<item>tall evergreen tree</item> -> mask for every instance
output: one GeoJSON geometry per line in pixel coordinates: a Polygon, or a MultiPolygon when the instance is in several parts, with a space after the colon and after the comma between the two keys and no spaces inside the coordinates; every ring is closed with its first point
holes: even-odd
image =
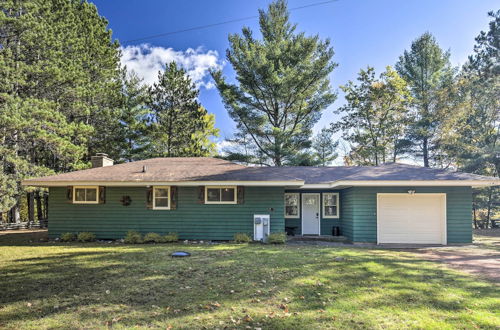
{"type": "Polygon", "coordinates": [[[453,70],[450,65],[449,58],[449,53],[442,50],[433,36],[429,33],[425,33],[413,42],[409,51],[405,51],[396,64],[396,68],[401,77],[405,79],[410,86],[414,100],[414,104],[412,114],[414,124],[410,128],[408,137],[414,147],[409,151],[415,156],[421,158],[425,167],[429,167],[431,163],[440,152],[439,143],[439,138],[437,133],[445,115],[439,104],[438,94],[451,83],[453,82],[453,70]]]}
{"type": "Polygon", "coordinates": [[[151,110],[152,123],[150,127],[151,136],[150,151],[150,156],[176,157],[181,156],[206,156],[215,153],[215,145],[209,138],[218,135],[218,130],[214,128],[214,116],[208,113],[206,109],[202,107],[198,100],[199,91],[184,69],[178,67],[175,61],[167,64],[164,72],[159,72],[158,81],[150,89],[150,97],[147,103],[151,110]]]}
{"type": "Polygon", "coordinates": [[[297,33],[295,24],[290,23],[286,1],[278,0],[270,4],[267,11],[259,10],[259,22],[262,39],[256,39],[249,28],[243,28],[242,34],[230,34],[229,39],[230,47],[227,51],[227,58],[235,71],[238,84],[230,84],[223,77],[221,71],[212,74],[230,116],[236,121],[238,131],[237,138],[251,141],[254,146],[247,150],[254,151],[251,157],[245,157],[246,161],[279,166],[296,163],[302,153],[311,146],[312,127],[320,119],[322,111],[336,99],[331,90],[328,77],[337,64],[332,63],[333,51],[328,40],[322,42],[318,36],[307,37],[304,33],[297,33]]]}
{"type": "Polygon", "coordinates": [[[361,165],[378,165],[390,160],[395,161],[402,153],[401,146],[404,142],[404,133],[408,126],[408,108],[411,98],[409,89],[405,81],[389,65],[377,80],[374,69],[370,67],[366,70],[360,70],[357,83],[350,81],[346,85],[341,87],[344,92],[347,103],[336,111],[337,114],[343,114],[342,118],[337,122],[332,124],[333,131],[342,131],[344,140],[351,144],[350,159],[349,163],[353,163],[361,165]]]}
{"type": "Polygon", "coordinates": [[[492,19],[489,24],[489,32],[482,31],[476,39],[476,44],[474,48],[474,53],[464,67],[464,74],[467,80],[471,104],[468,114],[467,122],[474,121],[475,132],[476,136],[474,140],[469,140],[468,144],[473,148],[472,155],[459,157],[464,161],[463,166],[470,170],[500,177],[500,9],[496,13],[490,11],[489,15],[492,19]]]}
{"type": "Polygon", "coordinates": [[[119,161],[131,161],[143,159],[150,143],[148,137],[148,128],[151,112],[147,106],[148,94],[148,88],[134,71],[127,73],[125,68],[122,74],[122,104],[120,118],[121,132],[118,143],[120,147],[120,156],[119,161]]]}
{"type": "Polygon", "coordinates": [[[16,182],[16,189],[1,192],[19,200],[21,193],[20,180],[27,177],[85,167],[88,154],[103,148],[112,126],[117,127],[117,117],[112,112],[116,103],[113,97],[119,90],[118,72],[119,64],[118,44],[111,40],[111,31],[107,29],[107,22],[98,14],[94,5],[87,2],[74,0],[26,1],[2,0],[0,15],[0,142],[0,166],[4,176],[11,182],[16,182]]]}
{"type": "MultiPolygon", "coordinates": [[[[447,95],[450,110],[455,114],[449,117],[442,132],[442,142],[449,158],[455,167],[464,171],[485,175],[498,177],[500,173],[500,11],[488,13],[492,20],[489,25],[489,31],[480,33],[476,40],[473,54],[463,68],[458,80],[447,95]]],[[[493,187],[478,190],[475,195],[475,206],[486,210],[486,219],[490,220],[493,213],[500,209],[500,189],[493,187]]]]}
{"type": "Polygon", "coordinates": [[[323,128],[313,139],[312,147],[320,165],[323,166],[327,166],[334,160],[339,156],[336,152],[336,149],[338,145],[338,141],[333,141],[333,132],[329,129],[323,128]]]}

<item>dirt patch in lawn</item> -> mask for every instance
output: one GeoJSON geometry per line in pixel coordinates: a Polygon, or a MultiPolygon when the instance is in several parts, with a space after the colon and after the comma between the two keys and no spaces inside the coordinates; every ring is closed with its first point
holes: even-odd
{"type": "Polygon", "coordinates": [[[484,278],[494,282],[500,284],[500,229],[489,229],[485,230],[474,230],[474,246],[462,247],[448,247],[423,249],[419,250],[427,259],[441,262],[452,268],[467,272],[484,278]]]}
{"type": "Polygon", "coordinates": [[[425,249],[421,250],[426,259],[434,261],[439,261],[453,268],[473,274],[493,281],[500,284],[500,252],[479,248],[468,248],[455,250],[447,249],[425,249]]]}

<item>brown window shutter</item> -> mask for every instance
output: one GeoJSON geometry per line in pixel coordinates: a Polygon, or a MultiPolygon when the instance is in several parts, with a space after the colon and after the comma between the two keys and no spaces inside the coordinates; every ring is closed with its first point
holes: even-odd
{"type": "Polygon", "coordinates": [[[199,186],[198,189],[198,203],[203,204],[205,203],[205,187],[203,186],[199,186]]]}
{"type": "Polygon", "coordinates": [[[99,186],[99,204],[104,204],[106,200],[106,187],[102,186],[99,186]]]}
{"type": "Polygon", "coordinates": [[[73,186],[67,186],[67,190],[66,195],[68,204],[69,203],[73,203],[73,186]]]}
{"type": "Polygon", "coordinates": [[[152,209],[153,207],[153,187],[148,187],[146,191],[146,206],[148,209],[152,209]]]}
{"type": "Polygon", "coordinates": [[[171,196],[170,204],[170,208],[171,210],[175,210],[177,207],[178,194],[178,190],[177,186],[171,186],[170,189],[170,198],[171,196]]]}
{"type": "Polygon", "coordinates": [[[244,186],[237,186],[237,204],[244,204],[244,186]]]}

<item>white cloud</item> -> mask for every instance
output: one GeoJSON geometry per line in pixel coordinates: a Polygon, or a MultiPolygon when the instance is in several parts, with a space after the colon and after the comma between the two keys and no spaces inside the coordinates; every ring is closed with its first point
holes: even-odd
{"type": "Polygon", "coordinates": [[[226,155],[227,148],[228,149],[232,149],[238,146],[238,144],[237,143],[226,140],[221,140],[216,142],[216,146],[217,150],[220,155],[226,155]]]}
{"type": "Polygon", "coordinates": [[[121,64],[127,66],[128,71],[135,71],[139,76],[143,78],[145,83],[152,84],[157,81],[158,71],[163,71],[166,63],[174,61],[185,69],[196,85],[208,89],[215,88],[214,84],[210,81],[209,72],[210,69],[221,69],[223,64],[219,59],[218,51],[212,50],[205,51],[201,46],[195,49],[189,48],[184,51],[177,51],[171,48],[166,48],[158,46],[153,46],[149,44],[141,44],[122,47],[122,51],[121,64]]]}

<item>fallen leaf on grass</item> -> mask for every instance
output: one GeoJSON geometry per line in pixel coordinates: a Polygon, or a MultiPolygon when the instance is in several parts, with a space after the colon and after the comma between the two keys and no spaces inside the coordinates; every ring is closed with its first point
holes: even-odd
{"type": "Polygon", "coordinates": [[[280,303],[279,308],[284,310],[285,313],[288,313],[288,306],[285,304],[281,304],[280,303]]]}
{"type": "Polygon", "coordinates": [[[212,310],[220,307],[221,305],[221,304],[217,302],[213,302],[211,303],[210,303],[204,306],[205,309],[212,310]]]}

